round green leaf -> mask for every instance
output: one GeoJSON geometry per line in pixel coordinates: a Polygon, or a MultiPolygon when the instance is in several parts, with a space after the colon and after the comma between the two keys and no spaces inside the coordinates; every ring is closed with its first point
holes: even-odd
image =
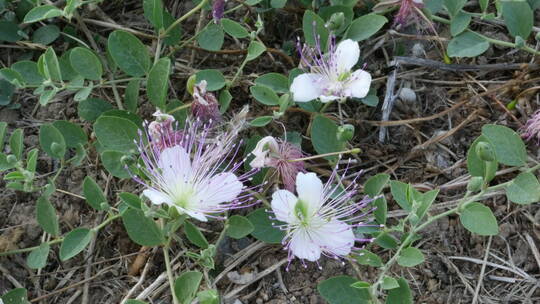
{"type": "Polygon", "coordinates": [[[46,266],[46,262],[49,254],[50,249],[50,245],[47,243],[42,243],[39,247],[31,251],[26,260],[27,262],[28,267],[32,269],[38,269],[42,268],[46,266]]]}
{"type": "Polygon", "coordinates": [[[250,122],[250,125],[256,127],[261,127],[265,126],[270,123],[273,119],[273,117],[271,116],[262,116],[257,118],[256,118],[250,122]]]}
{"type": "Polygon", "coordinates": [[[18,25],[14,22],[10,21],[0,21],[0,41],[4,41],[13,43],[18,41],[23,38],[18,34],[19,29],[18,25]]]}
{"type": "Polygon", "coordinates": [[[511,166],[521,166],[526,164],[527,156],[525,145],[520,136],[514,131],[508,127],[497,125],[484,125],[482,128],[482,135],[492,144],[498,162],[511,166]]]}
{"type": "Polygon", "coordinates": [[[215,91],[220,89],[224,87],[226,82],[224,77],[222,73],[220,71],[213,69],[208,69],[206,70],[202,70],[196,73],[196,82],[197,84],[201,82],[202,80],[206,80],[207,82],[207,90],[210,91],[215,91]]]}
{"type": "Polygon", "coordinates": [[[350,286],[358,281],[350,276],[337,276],[326,280],[318,284],[317,288],[322,297],[330,304],[367,304],[370,298],[369,291],[364,288],[361,289],[350,286]]]}
{"type": "Polygon", "coordinates": [[[19,73],[22,77],[25,83],[29,85],[41,85],[45,79],[39,73],[38,68],[36,63],[32,61],[23,60],[12,64],[11,68],[19,73]]]}
{"type": "Polygon", "coordinates": [[[102,99],[96,98],[90,98],[80,102],[78,106],[78,115],[83,119],[90,122],[94,122],[101,114],[109,110],[113,109],[113,106],[108,102],[102,99]]]}
{"type": "Polygon", "coordinates": [[[23,22],[26,23],[31,23],[50,18],[52,18],[60,16],[63,14],[63,11],[59,9],[52,5],[42,5],[44,6],[39,6],[35,7],[28,12],[25,16],[23,22]]]}
{"type": "Polygon", "coordinates": [[[224,40],[224,33],[222,28],[218,25],[214,23],[209,23],[211,24],[205,28],[200,34],[197,38],[198,43],[201,48],[212,51],[216,51],[220,50],[223,44],[224,40]]]}
{"type": "Polygon", "coordinates": [[[226,33],[233,37],[240,38],[244,38],[249,36],[249,32],[245,29],[245,27],[238,23],[230,19],[224,18],[222,20],[221,18],[221,23],[226,33]]]}
{"type": "Polygon", "coordinates": [[[36,210],[36,216],[38,223],[43,229],[46,232],[54,236],[56,236],[60,233],[57,215],[55,210],[52,204],[45,197],[41,197],[37,199],[36,210]]]}
{"type": "Polygon", "coordinates": [[[126,170],[125,165],[121,160],[125,153],[120,152],[116,151],[104,151],[101,155],[101,160],[106,170],[114,176],[123,179],[131,177],[131,175],[128,170],[126,170]]]}
{"type": "Polygon", "coordinates": [[[75,124],[65,120],[59,120],[54,122],[53,121],[53,126],[60,131],[65,141],[67,147],[72,148],[76,147],[80,144],[85,145],[88,141],[87,136],[81,127],[75,124]]]}
{"type": "Polygon", "coordinates": [[[257,239],[264,242],[274,244],[279,244],[285,236],[285,232],[281,230],[273,225],[279,225],[284,223],[270,220],[270,214],[266,212],[264,208],[260,208],[250,213],[247,217],[253,225],[254,229],[251,234],[257,239]]]}
{"type": "Polygon", "coordinates": [[[29,304],[28,300],[27,291],[25,288],[18,288],[11,290],[0,297],[0,299],[4,302],[0,302],[0,303],[7,304],[29,304]]]}
{"type": "Polygon", "coordinates": [[[63,261],[67,260],[75,256],[81,252],[88,245],[92,238],[93,234],[92,230],[85,228],[76,228],[67,234],[64,239],[60,248],[60,260],[63,261]]]}
{"type": "Polygon", "coordinates": [[[230,237],[237,239],[243,238],[251,233],[254,229],[253,225],[247,218],[238,215],[234,215],[229,218],[227,222],[227,227],[226,234],[230,237]]]}
{"type": "Polygon", "coordinates": [[[515,37],[520,37],[526,40],[529,36],[532,30],[534,20],[534,16],[533,11],[527,1],[524,0],[520,1],[500,1],[502,8],[502,15],[504,19],[506,25],[511,35],[515,37]]]}
{"type": "Polygon", "coordinates": [[[101,204],[107,202],[105,195],[98,184],[90,176],[86,176],[83,183],[83,193],[87,203],[93,208],[97,210],[103,210],[101,204]]]}
{"type": "Polygon", "coordinates": [[[316,44],[317,37],[320,37],[320,45],[324,48],[326,48],[327,43],[329,35],[329,32],[325,25],[325,21],[319,16],[311,10],[306,10],[303,16],[302,24],[304,35],[305,40],[308,45],[315,47],[317,43],[316,44]]]}
{"type": "Polygon", "coordinates": [[[159,245],[164,243],[165,239],[161,230],[157,225],[154,220],[149,218],[145,216],[143,211],[135,209],[128,208],[122,216],[122,220],[128,234],[131,240],[140,245],[150,247],[159,245]]]}
{"type": "Polygon", "coordinates": [[[76,72],[81,75],[90,80],[100,80],[103,73],[102,65],[99,59],[91,50],[81,47],[76,47],[71,51],[70,56],[70,61],[71,65],[76,72]]]}
{"type": "MultiPolygon", "coordinates": [[[[337,137],[338,127],[335,122],[323,115],[316,115],[313,121],[311,132],[311,137],[312,143],[317,153],[322,154],[326,153],[342,151],[345,146],[345,142],[339,141],[337,137]]],[[[329,160],[338,158],[336,156],[324,157],[329,160]]]]}
{"type": "Polygon", "coordinates": [[[51,124],[45,124],[40,127],[39,136],[40,145],[45,152],[50,156],[57,159],[60,159],[64,157],[66,150],[66,143],[63,136],[58,129],[51,124]]]}
{"type": "Polygon", "coordinates": [[[397,260],[398,264],[404,267],[413,267],[417,265],[422,263],[425,259],[423,253],[418,249],[413,247],[409,247],[402,250],[397,260]]]}
{"type": "Polygon", "coordinates": [[[250,91],[253,97],[258,101],[263,104],[272,106],[275,105],[279,105],[279,98],[275,92],[270,88],[266,86],[262,85],[257,85],[250,87],[250,91]]]}
{"type": "Polygon", "coordinates": [[[489,47],[489,42],[480,36],[472,32],[465,32],[455,37],[449,42],[447,52],[449,57],[475,57],[485,52],[489,47]]]}
{"type": "Polygon", "coordinates": [[[518,204],[529,204],[534,203],[540,201],[540,184],[538,180],[534,174],[527,172],[525,172],[520,174],[513,180],[509,184],[506,189],[507,198],[511,201],[518,204]]]}
{"type": "Polygon", "coordinates": [[[137,149],[135,142],[139,137],[137,126],[134,123],[127,119],[116,117],[110,117],[106,116],[98,118],[94,124],[94,131],[99,141],[106,149],[124,152],[131,152],[137,149]]]}
{"type": "Polygon", "coordinates": [[[33,33],[32,37],[32,41],[35,43],[44,44],[42,45],[47,45],[55,41],[60,35],[60,29],[55,25],[46,25],[41,27],[33,33]]]}
{"type": "Polygon", "coordinates": [[[249,44],[247,52],[246,61],[250,61],[255,59],[265,52],[266,48],[263,44],[257,41],[253,41],[249,44]]]}
{"type": "Polygon", "coordinates": [[[486,236],[491,235],[497,235],[499,232],[497,221],[491,210],[487,207],[482,204],[475,202],[473,202],[464,209],[460,215],[460,221],[465,228],[470,231],[477,234],[486,236]]]}
{"type": "Polygon", "coordinates": [[[167,97],[167,95],[171,62],[169,58],[161,58],[152,68],[148,76],[147,87],[147,94],[150,101],[157,107],[161,109],[164,109],[167,97]]]}
{"type": "Polygon", "coordinates": [[[466,30],[469,25],[471,21],[471,15],[462,11],[460,11],[456,16],[452,18],[450,26],[450,28],[452,36],[456,36],[466,30]]]}
{"type": "Polygon", "coordinates": [[[207,249],[209,245],[208,242],[204,236],[200,231],[195,225],[188,221],[185,221],[184,225],[184,229],[186,236],[190,242],[199,247],[203,249],[207,249]]]}
{"type": "Polygon", "coordinates": [[[184,273],[177,278],[174,283],[174,291],[177,298],[183,304],[187,303],[191,303],[192,300],[195,296],[198,289],[203,276],[202,272],[194,271],[189,271],[184,273]]]}
{"type": "Polygon", "coordinates": [[[379,31],[388,21],[386,17],[372,13],[370,14],[364,15],[354,20],[351,24],[349,28],[346,33],[346,37],[355,41],[361,41],[365,40],[369,38],[379,31]]]}
{"type": "Polygon", "coordinates": [[[385,303],[388,304],[413,304],[413,300],[410,288],[406,280],[402,278],[398,278],[397,282],[399,286],[398,288],[392,288],[392,289],[388,291],[388,295],[385,303]]]}
{"type": "Polygon", "coordinates": [[[381,267],[383,266],[381,258],[375,254],[365,249],[359,251],[357,255],[355,255],[355,258],[358,263],[362,265],[366,265],[376,267],[381,267]]]}
{"type": "Polygon", "coordinates": [[[275,92],[284,94],[289,92],[289,83],[288,78],[281,74],[277,73],[269,73],[261,76],[256,79],[255,82],[258,85],[262,85],[268,87],[275,92]]]}
{"type": "Polygon", "coordinates": [[[145,75],[148,70],[150,69],[151,63],[150,57],[148,51],[142,42],[135,36],[127,32],[117,30],[110,34],[108,40],[108,51],[113,59],[120,69],[130,76],[139,77],[145,75]]]}

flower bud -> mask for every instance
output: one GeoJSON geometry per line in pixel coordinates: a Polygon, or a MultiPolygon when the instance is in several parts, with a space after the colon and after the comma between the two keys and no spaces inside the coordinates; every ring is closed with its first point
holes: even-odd
{"type": "Polygon", "coordinates": [[[525,41],[521,36],[517,36],[516,38],[515,36],[515,43],[517,48],[521,48],[520,49],[525,47],[525,41]]]}
{"type": "Polygon", "coordinates": [[[329,30],[335,31],[341,28],[343,25],[345,21],[345,17],[343,12],[337,12],[333,14],[332,14],[330,18],[325,25],[329,30]]]}
{"type": "Polygon", "coordinates": [[[14,165],[17,161],[17,159],[15,155],[8,155],[6,159],[7,159],[7,161],[10,165],[14,165]]]}
{"type": "Polygon", "coordinates": [[[63,146],[56,142],[53,142],[51,145],[51,151],[56,155],[64,157],[63,156],[62,154],[65,152],[65,148],[64,150],[63,146]]]}
{"type": "Polygon", "coordinates": [[[483,177],[477,176],[475,176],[471,178],[467,185],[467,191],[474,192],[478,191],[481,188],[484,181],[483,177]]]}
{"type": "Polygon", "coordinates": [[[337,136],[338,140],[343,142],[348,141],[354,136],[354,126],[350,124],[346,124],[339,127],[338,126],[337,136]]]}
{"type": "Polygon", "coordinates": [[[194,87],[196,83],[196,76],[197,75],[193,74],[188,79],[186,83],[186,88],[188,92],[192,95],[194,94],[194,87]]]}
{"type": "Polygon", "coordinates": [[[496,161],[495,160],[495,154],[490,144],[486,142],[479,142],[476,146],[475,152],[480,159],[486,162],[496,161]]]}

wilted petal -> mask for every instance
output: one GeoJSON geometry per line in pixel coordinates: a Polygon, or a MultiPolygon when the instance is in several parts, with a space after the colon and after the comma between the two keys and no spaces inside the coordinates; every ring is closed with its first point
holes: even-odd
{"type": "Polygon", "coordinates": [[[316,175],[315,173],[304,173],[300,172],[297,176],[296,181],[297,192],[300,200],[304,201],[307,205],[311,214],[319,208],[322,201],[323,195],[323,185],[320,179],[316,175]]]}
{"type": "Polygon", "coordinates": [[[297,102],[308,102],[317,98],[321,95],[325,86],[326,81],[324,81],[321,75],[317,74],[309,73],[305,73],[295,77],[291,86],[290,89],[293,95],[293,100],[297,102]]]}
{"type": "Polygon", "coordinates": [[[174,203],[170,197],[166,194],[162,192],[152,189],[146,189],[143,191],[143,195],[147,197],[153,204],[159,205],[164,203],[168,205],[172,205],[174,203]]]}
{"type": "Polygon", "coordinates": [[[320,257],[321,253],[321,249],[319,245],[313,242],[308,233],[303,229],[298,229],[293,235],[289,243],[290,249],[295,256],[301,259],[305,259],[311,261],[317,261],[320,257]]]}
{"type": "Polygon", "coordinates": [[[345,89],[350,93],[351,97],[359,98],[363,98],[367,95],[369,91],[372,78],[370,74],[363,70],[356,70],[351,76],[350,81],[346,85],[345,89]]]}
{"type": "Polygon", "coordinates": [[[360,51],[358,43],[350,39],[347,39],[339,43],[335,51],[334,57],[335,63],[337,66],[337,70],[341,73],[346,72],[351,70],[354,65],[359,61],[360,51]]]}
{"type": "Polygon", "coordinates": [[[272,196],[271,206],[274,213],[277,219],[284,222],[290,223],[295,221],[294,209],[296,202],[297,204],[298,198],[294,194],[286,190],[279,190],[274,192],[272,196]]]}
{"type": "Polygon", "coordinates": [[[249,163],[252,168],[262,168],[268,166],[268,154],[271,152],[278,153],[279,149],[279,146],[275,138],[271,136],[267,136],[258,141],[256,146],[251,153],[256,157],[249,163]]]}

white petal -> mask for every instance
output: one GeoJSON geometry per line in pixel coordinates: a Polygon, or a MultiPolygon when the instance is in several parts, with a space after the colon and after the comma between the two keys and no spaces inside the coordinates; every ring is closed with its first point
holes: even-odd
{"type": "Polygon", "coordinates": [[[351,227],[346,223],[336,220],[335,220],[321,224],[316,230],[310,231],[313,241],[322,247],[322,251],[328,252],[328,253],[340,256],[345,256],[349,254],[354,244],[355,238],[351,227]]]}
{"type": "Polygon", "coordinates": [[[159,166],[163,172],[163,176],[167,185],[175,185],[179,182],[187,181],[191,174],[191,163],[190,156],[183,147],[177,145],[172,147],[167,148],[161,152],[159,162],[159,166]]]}
{"type": "Polygon", "coordinates": [[[336,61],[338,72],[340,74],[344,72],[350,71],[354,65],[359,61],[360,51],[358,43],[350,39],[348,39],[339,43],[335,51],[334,58],[336,61]]]}
{"type": "Polygon", "coordinates": [[[204,211],[206,208],[215,206],[221,203],[233,201],[240,193],[242,191],[243,185],[233,173],[220,173],[207,180],[197,189],[197,193],[193,203],[189,207],[197,208],[204,211]]]}
{"type": "Polygon", "coordinates": [[[318,211],[322,202],[323,194],[323,185],[320,179],[316,175],[315,173],[303,173],[301,172],[297,174],[296,181],[296,186],[299,199],[306,203],[310,214],[313,214],[318,211]]]}
{"type": "Polygon", "coordinates": [[[351,97],[359,98],[363,98],[368,94],[372,78],[368,72],[361,70],[356,70],[351,76],[350,80],[345,86],[345,90],[349,92],[351,97]]]}
{"type": "Polygon", "coordinates": [[[267,166],[269,152],[273,152],[277,153],[279,151],[279,147],[277,142],[275,138],[271,136],[266,136],[259,141],[253,151],[251,152],[255,157],[250,163],[251,168],[261,168],[267,166]]]}
{"type": "Polygon", "coordinates": [[[308,102],[315,99],[321,95],[324,88],[325,82],[323,80],[321,75],[317,74],[310,73],[306,73],[296,76],[291,85],[290,90],[293,95],[293,100],[297,102],[308,102]]]}
{"type": "Polygon", "coordinates": [[[207,220],[206,216],[203,213],[195,211],[184,210],[185,213],[191,217],[203,222],[206,222],[207,220]]]}
{"type": "Polygon", "coordinates": [[[166,194],[162,192],[152,189],[147,189],[143,191],[143,195],[147,197],[153,204],[159,205],[164,203],[169,205],[173,205],[173,200],[166,194]]]}
{"type": "Polygon", "coordinates": [[[322,95],[320,96],[319,97],[319,98],[322,103],[326,103],[337,99],[339,99],[342,97],[336,96],[329,95],[329,96],[322,95]]]}
{"type": "Polygon", "coordinates": [[[286,190],[279,190],[274,192],[272,196],[271,207],[278,220],[289,223],[294,222],[296,218],[294,215],[294,208],[298,200],[298,198],[292,193],[286,190]]]}
{"type": "Polygon", "coordinates": [[[321,253],[321,249],[319,245],[313,242],[308,233],[303,229],[298,229],[293,235],[290,241],[289,247],[293,254],[297,257],[301,259],[305,259],[312,262],[317,261],[320,257],[321,253]]]}

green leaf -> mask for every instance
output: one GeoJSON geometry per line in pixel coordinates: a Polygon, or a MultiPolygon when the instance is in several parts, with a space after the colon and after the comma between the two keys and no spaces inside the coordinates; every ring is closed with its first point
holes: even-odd
{"type": "Polygon", "coordinates": [[[340,34],[344,32],[348,28],[351,23],[354,16],[354,13],[352,8],[348,6],[342,5],[334,5],[332,6],[325,6],[320,8],[318,12],[321,17],[327,22],[332,21],[332,15],[342,13],[344,17],[342,24],[339,28],[334,30],[335,34],[340,34]]]}
{"type": "Polygon", "coordinates": [[[502,10],[502,15],[508,30],[513,37],[520,37],[526,40],[529,36],[532,30],[534,18],[533,10],[531,8],[528,2],[524,0],[506,0],[500,2],[502,10]]]}
{"type": "Polygon", "coordinates": [[[209,244],[205,237],[204,236],[197,227],[190,222],[186,220],[184,224],[184,228],[186,236],[190,242],[199,247],[203,249],[204,249],[208,248],[209,244]]]}
{"type": "Polygon", "coordinates": [[[361,265],[366,265],[376,267],[382,267],[383,265],[381,258],[377,255],[365,249],[363,249],[358,252],[358,254],[354,256],[357,262],[361,265]]]}
{"type": "Polygon", "coordinates": [[[136,37],[134,35],[124,31],[117,30],[110,34],[108,40],[108,51],[113,59],[120,69],[130,76],[139,77],[144,75],[149,71],[151,64],[150,57],[145,45],[136,37]]]}
{"type": "Polygon", "coordinates": [[[271,0],[271,7],[274,8],[281,8],[285,7],[287,0],[271,0]]]}
{"type": "Polygon", "coordinates": [[[396,239],[392,236],[386,232],[382,232],[376,239],[375,242],[380,246],[386,249],[393,249],[397,248],[398,244],[396,239]]]}
{"type": "Polygon", "coordinates": [[[123,192],[119,194],[120,199],[125,203],[131,207],[135,209],[139,209],[140,211],[142,204],[141,200],[137,195],[127,192],[123,192]]]}
{"type": "Polygon", "coordinates": [[[207,82],[207,91],[215,91],[220,89],[224,87],[226,82],[224,77],[222,73],[220,71],[213,69],[208,69],[206,70],[202,70],[196,73],[196,83],[199,84],[202,80],[206,80],[207,82]]]}
{"type": "Polygon", "coordinates": [[[61,133],[65,141],[66,146],[69,148],[76,148],[80,144],[85,145],[88,141],[87,136],[81,127],[75,124],[65,120],[57,120],[59,121],[54,121],[52,125],[61,133]]]}
{"type": "Polygon", "coordinates": [[[99,142],[107,149],[124,152],[136,151],[136,144],[133,142],[139,138],[138,129],[134,123],[128,119],[110,116],[99,117],[94,124],[94,131],[99,142]]]}
{"type": "Polygon", "coordinates": [[[228,219],[227,224],[227,228],[226,232],[227,236],[231,237],[235,239],[240,239],[248,235],[254,231],[254,227],[252,223],[245,217],[237,215],[233,215],[228,219]]]}
{"type": "Polygon", "coordinates": [[[24,37],[21,37],[18,33],[20,29],[19,28],[18,24],[12,21],[6,21],[8,20],[4,21],[0,21],[0,41],[4,41],[13,43],[18,41],[22,39],[24,37]]]}
{"type": "Polygon", "coordinates": [[[15,86],[14,86],[7,81],[2,79],[0,79],[0,106],[2,106],[10,104],[15,90],[15,86]]]}
{"type": "Polygon", "coordinates": [[[89,229],[85,228],[76,228],[67,234],[64,239],[60,248],[60,260],[63,261],[67,260],[75,256],[85,249],[91,240],[93,236],[93,231],[89,229]]]}
{"type": "Polygon", "coordinates": [[[141,300],[139,300],[130,299],[126,301],[126,304],[147,304],[147,302],[139,301],[141,300]]]}
{"type": "Polygon", "coordinates": [[[217,291],[212,289],[208,290],[205,290],[197,293],[197,298],[200,304],[219,304],[219,295],[217,291]]]}
{"type": "Polygon", "coordinates": [[[51,124],[45,124],[40,127],[39,136],[40,146],[47,154],[53,158],[57,159],[61,159],[64,157],[66,150],[66,143],[63,136],[58,129],[51,124]]]}
{"type": "Polygon", "coordinates": [[[439,189],[435,189],[419,195],[419,204],[417,207],[416,214],[418,218],[418,220],[421,220],[425,215],[435,200],[438,195],[439,191],[439,189]]]}
{"type": "Polygon", "coordinates": [[[487,207],[482,204],[474,202],[466,206],[466,208],[460,213],[460,221],[465,228],[470,231],[477,234],[486,236],[493,235],[497,235],[499,232],[497,221],[491,210],[487,207]]]}
{"type": "Polygon", "coordinates": [[[380,194],[388,182],[390,178],[390,175],[384,173],[380,173],[369,178],[364,185],[364,192],[371,197],[374,197],[380,194]]]}
{"type": "Polygon", "coordinates": [[[0,122],[0,152],[2,152],[4,148],[4,141],[7,129],[7,122],[2,122],[4,121],[0,122]]]}
{"type": "Polygon", "coordinates": [[[395,288],[399,288],[400,286],[397,280],[391,277],[385,276],[381,285],[382,288],[386,290],[395,289],[395,288]]]}
{"type": "Polygon", "coordinates": [[[355,41],[361,41],[365,40],[369,38],[379,31],[388,21],[386,17],[379,15],[371,13],[371,14],[364,15],[354,20],[351,24],[345,35],[346,37],[355,41]]]}
{"type": "Polygon", "coordinates": [[[97,210],[104,210],[101,206],[102,203],[108,203],[105,195],[98,184],[90,176],[86,176],[83,183],[83,193],[87,203],[93,208],[97,210]]]}
{"type": "Polygon", "coordinates": [[[374,213],[375,219],[378,223],[383,225],[386,223],[388,207],[386,198],[384,196],[380,197],[374,201],[373,200],[372,206],[376,208],[373,213],[374,213]]]}
{"type": "Polygon", "coordinates": [[[224,40],[224,33],[222,28],[218,25],[214,23],[210,23],[199,35],[197,39],[199,46],[205,50],[216,51],[220,50],[223,44],[224,40]]]}
{"type": "Polygon", "coordinates": [[[131,240],[140,245],[151,247],[163,244],[165,242],[165,238],[161,230],[157,225],[154,220],[145,216],[143,211],[136,209],[128,208],[122,216],[122,221],[131,240]]]}
{"type": "Polygon", "coordinates": [[[184,273],[177,278],[174,283],[174,291],[177,298],[181,304],[187,304],[191,303],[192,299],[194,299],[199,287],[203,274],[197,271],[189,271],[184,273]]]}
{"type": "Polygon", "coordinates": [[[9,140],[11,152],[18,159],[16,160],[21,160],[22,156],[23,148],[23,130],[19,128],[18,127],[11,135],[9,140]]]}
{"type": "Polygon", "coordinates": [[[11,70],[12,69],[19,73],[22,77],[25,83],[29,85],[38,85],[43,84],[44,78],[39,74],[37,64],[32,61],[24,60],[15,63],[11,66],[11,70]]]}
{"type": "Polygon", "coordinates": [[[257,118],[256,118],[250,122],[250,125],[256,127],[261,127],[265,126],[270,123],[273,119],[273,117],[271,116],[262,116],[257,118]]]}
{"type": "Polygon", "coordinates": [[[253,225],[254,229],[251,234],[257,239],[264,242],[274,244],[280,244],[285,236],[285,232],[281,230],[273,225],[279,225],[284,223],[270,220],[270,214],[266,212],[264,208],[259,208],[246,216],[253,225]]]}
{"type": "Polygon", "coordinates": [[[413,247],[409,247],[402,250],[397,260],[398,264],[404,267],[413,267],[424,262],[425,259],[423,253],[418,249],[413,247]]]}
{"type": "Polygon", "coordinates": [[[528,172],[524,172],[520,174],[513,180],[510,183],[506,188],[506,193],[508,200],[518,204],[529,204],[534,203],[540,201],[540,184],[538,180],[534,174],[528,172]]]}
{"type": "Polygon", "coordinates": [[[36,217],[38,224],[42,227],[44,231],[54,236],[58,236],[60,232],[58,220],[55,209],[48,199],[44,197],[40,197],[37,201],[36,208],[36,217]]]}
{"type": "Polygon", "coordinates": [[[351,285],[357,282],[357,280],[348,276],[337,276],[328,279],[318,284],[317,288],[322,297],[330,304],[368,304],[370,298],[368,290],[351,287],[351,285]]]}
{"type": "Polygon", "coordinates": [[[317,45],[316,40],[320,40],[320,44],[323,49],[326,48],[329,35],[329,32],[325,25],[325,21],[319,16],[311,10],[306,10],[303,16],[303,30],[306,43],[314,48],[317,45]],[[320,39],[317,38],[320,37],[320,39]]]}
{"type": "Polygon", "coordinates": [[[101,160],[106,170],[114,176],[123,179],[131,177],[130,171],[126,170],[125,165],[122,161],[122,157],[126,155],[125,153],[117,151],[104,151],[101,154],[101,160]]]}
{"type": "Polygon", "coordinates": [[[103,72],[102,64],[98,57],[91,50],[81,47],[75,47],[70,53],[70,62],[73,69],[79,74],[83,76],[87,79],[96,81],[101,79],[103,72]]]}
{"type": "Polygon", "coordinates": [[[409,286],[407,282],[404,278],[399,278],[397,281],[398,285],[399,283],[399,288],[394,288],[389,291],[388,294],[385,304],[413,304],[413,301],[411,291],[409,286]]]}
{"type": "Polygon", "coordinates": [[[26,23],[31,23],[50,18],[52,18],[60,16],[63,14],[63,11],[59,9],[52,5],[42,5],[44,6],[39,6],[35,7],[28,12],[25,16],[23,22],[26,23]]]}
{"type": "Polygon", "coordinates": [[[170,73],[171,62],[169,58],[161,58],[152,68],[148,76],[147,87],[147,94],[150,101],[157,107],[164,110],[166,100],[167,96],[169,75],[170,73]]]}
{"type": "Polygon", "coordinates": [[[231,36],[239,39],[244,38],[249,36],[249,33],[244,26],[230,19],[225,18],[221,19],[221,25],[222,25],[225,32],[231,36]]]}
{"type": "Polygon", "coordinates": [[[255,84],[265,86],[269,88],[276,93],[280,93],[284,94],[289,92],[289,85],[288,78],[281,74],[277,73],[268,73],[259,77],[255,80],[255,84]]]}
{"type": "Polygon", "coordinates": [[[394,199],[398,204],[401,208],[407,211],[411,211],[412,207],[407,197],[407,193],[409,185],[405,183],[398,181],[390,181],[391,192],[394,199]]]}
{"type": "Polygon", "coordinates": [[[163,4],[161,0],[143,0],[143,9],[145,18],[151,23],[156,31],[159,31],[159,29],[163,28],[164,16],[163,17],[164,11],[163,4]]]}
{"type": "Polygon", "coordinates": [[[359,289],[369,289],[371,286],[371,284],[367,282],[363,281],[358,281],[352,284],[351,283],[351,287],[359,289]]]}
{"type": "Polygon", "coordinates": [[[456,36],[460,34],[467,29],[471,21],[471,15],[462,11],[452,18],[450,25],[450,29],[452,36],[456,36]]]}
{"type": "Polygon", "coordinates": [[[18,288],[11,290],[3,295],[0,299],[3,301],[0,303],[7,304],[30,304],[30,302],[26,299],[28,298],[27,294],[27,290],[24,288],[18,288]]]}
{"type": "Polygon", "coordinates": [[[271,106],[275,105],[279,105],[279,98],[275,92],[270,88],[266,86],[262,85],[256,85],[249,88],[252,96],[258,101],[263,104],[271,106]]]}
{"type": "Polygon", "coordinates": [[[255,59],[265,52],[266,51],[266,47],[261,43],[257,41],[251,41],[251,42],[248,47],[246,59],[246,61],[250,61],[255,59]]]}
{"type": "Polygon", "coordinates": [[[511,166],[521,166],[526,164],[527,156],[525,145],[518,134],[510,128],[498,125],[484,125],[482,128],[482,134],[492,145],[495,151],[496,157],[499,163],[511,166]]]}
{"type": "MultiPolygon", "coordinates": [[[[168,46],[172,46],[176,45],[181,41],[182,37],[182,29],[180,25],[180,23],[172,28],[164,39],[164,44],[168,46]]],[[[173,24],[176,20],[170,13],[165,10],[163,13],[164,24],[164,28],[167,28],[173,24]]]]}
{"type": "Polygon", "coordinates": [[[46,25],[41,27],[34,32],[32,36],[32,42],[44,45],[46,45],[50,44],[56,40],[60,35],[60,29],[55,25],[46,25]]]}
{"type": "MultiPolygon", "coordinates": [[[[52,47],[49,47],[42,56],[43,60],[43,66],[44,72],[47,77],[47,78],[51,79],[55,81],[61,81],[62,77],[58,59],[54,50],[52,47]]],[[[39,70],[39,65],[38,68],[39,70]]]]}
{"type": "Polygon", "coordinates": [[[138,79],[134,79],[129,81],[127,87],[125,91],[124,100],[124,105],[127,110],[132,112],[136,112],[137,111],[139,95],[140,85],[141,81],[138,79]]]}
{"type": "Polygon", "coordinates": [[[461,10],[467,1],[468,0],[444,0],[444,4],[447,10],[451,16],[456,16],[461,10]]]}
{"type": "MultiPolygon", "coordinates": [[[[313,146],[317,153],[322,154],[333,152],[337,152],[342,151],[345,147],[345,142],[338,140],[337,135],[338,127],[334,121],[327,117],[323,115],[316,115],[313,120],[311,132],[311,138],[313,146]]],[[[338,156],[327,156],[326,159],[331,160],[336,160],[338,156]]]]}
{"type": "Polygon", "coordinates": [[[105,112],[100,116],[103,117],[116,117],[126,119],[130,121],[140,128],[142,129],[143,127],[143,120],[137,115],[128,111],[122,110],[113,109],[105,112]]]}
{"type": "Polygon", "coordinates": [[[0,69],[0,79],[3,79],[9,82],[19,88],[24,87],[24,80],[21,74],[16,71],[12,69],[8,68],[2,68],[4,69],[0,69]]]}
{"type": "Polygon", "coordinates": [[[449,42],[447,52],[449,57],[475,57],[485,52],[489,47],[489,42],[477,34],[472,32],[465,32],[455,37],[449,42]]]}
{"type": "Polygon", "coordinates": [[[102,99],[96,98],[90,98],[80,102],[78,106],[78,115],[83,119],[90,122],[94,122],[101,114],[109,110],[113,109],[113,106],[108,102],[102,99]]]}
{"type": "Polygon", "coordinates": [[[50,249],[50,245],[47,243],[42,243],[39,247],[31,251],[26,260],[28,267],[32,269],[39,269],[45,267],[49,253],[50,249]]]}

